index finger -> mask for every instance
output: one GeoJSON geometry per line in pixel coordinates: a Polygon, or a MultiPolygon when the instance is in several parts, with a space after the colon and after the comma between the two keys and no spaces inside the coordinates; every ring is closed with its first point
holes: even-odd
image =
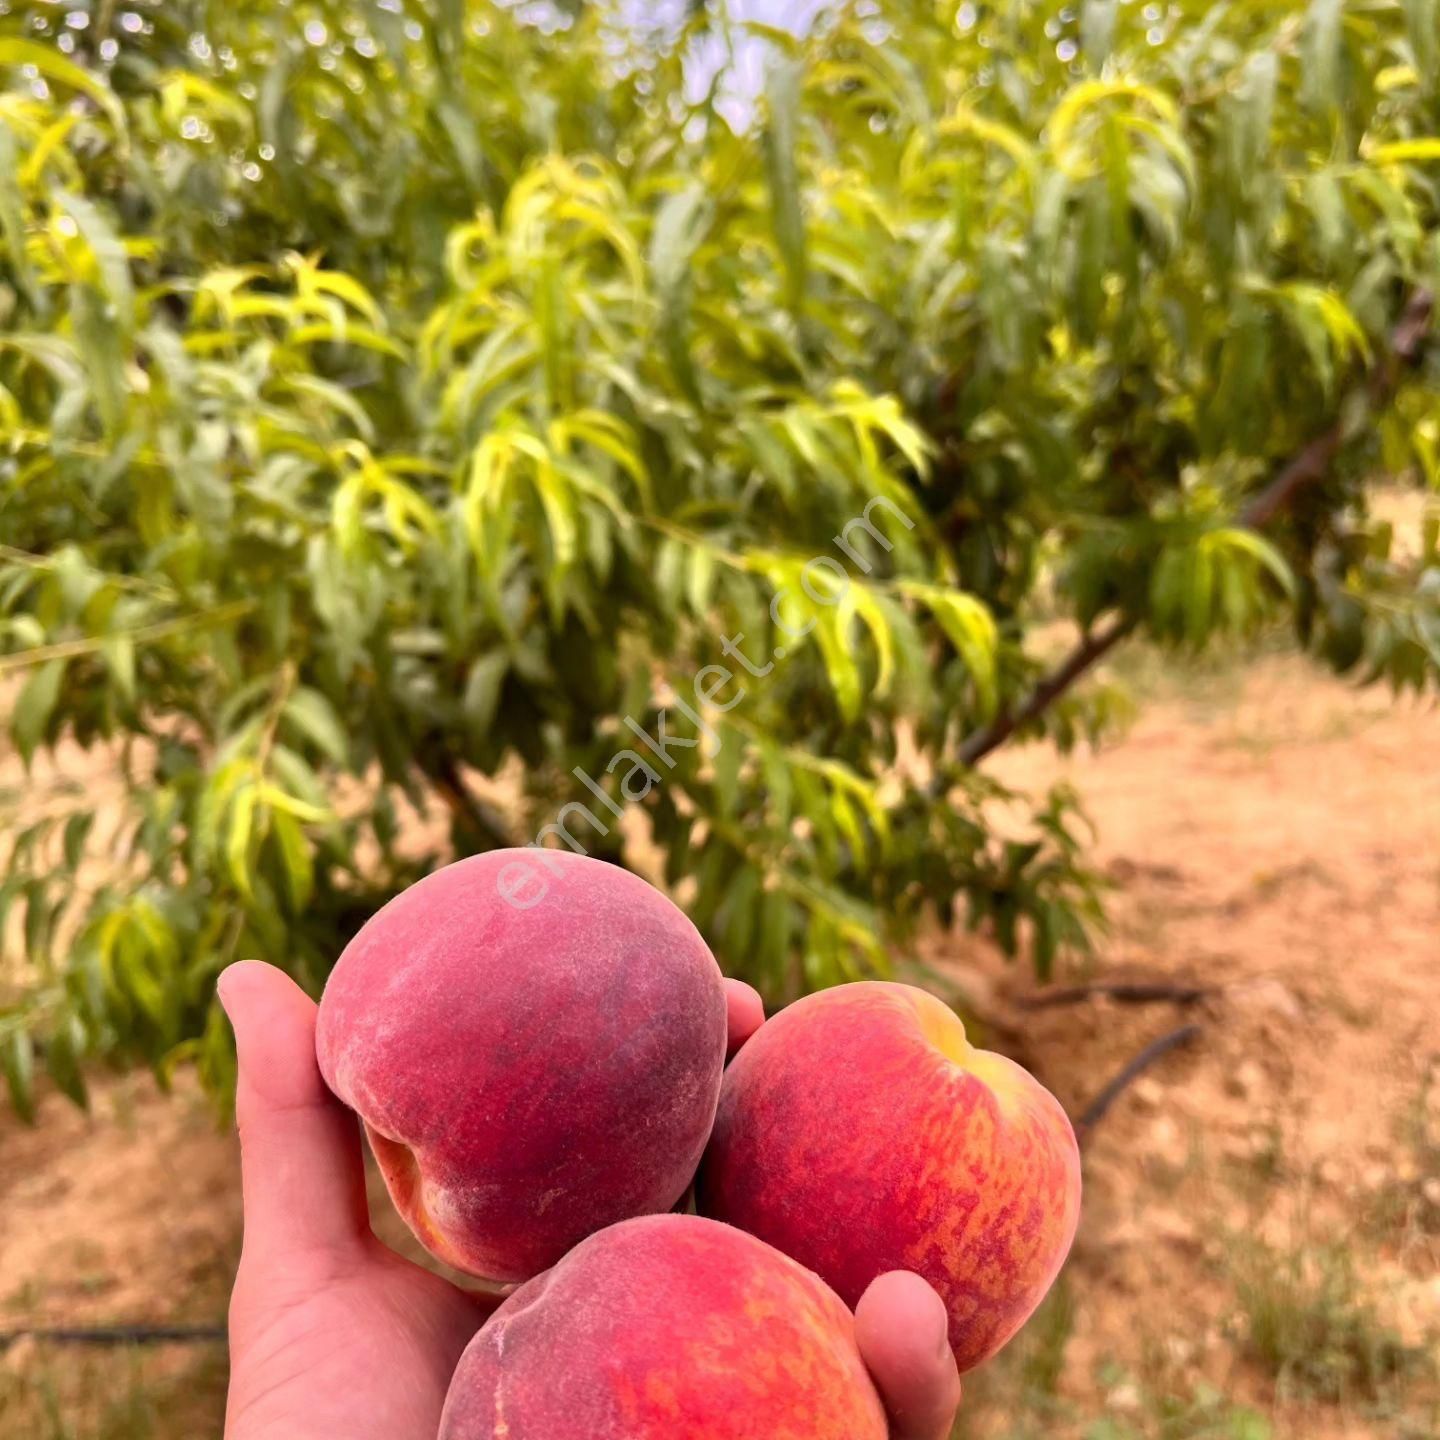
{"type": "Polygon", "coordinates": [[[731,1057],[764,1023],[764,1008],[760,995],[753,987],[742,981],[726,978],[725,985],[727,1004],[727,1058],[731,1057]]]}

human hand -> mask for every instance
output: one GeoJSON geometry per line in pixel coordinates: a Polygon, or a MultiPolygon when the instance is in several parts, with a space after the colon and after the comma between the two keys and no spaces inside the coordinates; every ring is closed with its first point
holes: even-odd
{"type": "MultiPolygon", "coordinates": [[[[326,1088],[314,1057],[315,1006],[286,975],[269,965],[242,961],[220,976],[220,997],[235,1030],[239,1057],[238,1111],[246,1235],[230,1307],[231,1374],[225,1440],[427,1440],[435,1434],[450,1378],[463,1350],[497,1301],[469,1293],[392,1252],[370,1231],[359,1129],[353,1116],[326,1088]]],[[[943,1440],[952,1424],[961,1386],[945,1338],[945,1311],[940,1299],[920,1277],[900,1272],[877,1278],[856,1307],[856,1341],[891,1414],[893,1440],[943,1440]]],[[[732,1052],[764,1022],[759,996],[741,982],[727,981],[732,1052]]]]}

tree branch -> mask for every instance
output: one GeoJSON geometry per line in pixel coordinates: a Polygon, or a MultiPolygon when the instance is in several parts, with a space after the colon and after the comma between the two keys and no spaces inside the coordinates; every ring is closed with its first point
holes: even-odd
{"type": "Polygon", "coordinates": [[[1096,630],[1087,634],[1063,662],[1037,685],[1018,708],[1003,713],[980,730],[972,733],[960,746],[959,757],[963,764],[973,766],[1007,740],[1018,729],[1040,715],[1102,657],[1136,628],[1139,617],[1115,616],[1096,630]]]}
{"type": "MultiPolygon", "coordinates": [[[[1085,636],[1055,669],[1040,681],[1021,704],[971,734],[959,747],[959,758],[965,765],[976,765],[1021,728],[1040,716],[1099,660],[1139,626],[1140,616],[1115,615],[1085,636]]],[[[1247,529],[1260,529],[1291,504],[1297,494],[1325,476],[1348,435],[1343,416],[1310,441],[1284,465],[1272,481],[1241,510],[1235,523],[1247,529]]],[[[1389,352],[1370,369],[1366,389],[1372,409],[1384,403],[1397,387],[1402,370],[1420,361],[1434,306],[1434,295],[1422,287],[1412,293],[1392,334],[1389,352]]]]}
{"type": "Polygon", "coordinates": [[[211,607],[135,628],[52,643],[0,656],[0,678],[12,672],[30,668],[58,659],[69,659],[99,653],[111,642],[128,641],[137,646],[169,638],[192,631],[208,628],[244,618],[257,608],[255,600],[240,600],[211,607]]]}
{"type": "Polygon", "coordinates": [[[460,768],[450,756],[445,755],[428,775],[435,789],[456,819],[493,849],[511,846],[514,842],[507,822],[500,812],[475,795],[468,785],[460,768]]]}

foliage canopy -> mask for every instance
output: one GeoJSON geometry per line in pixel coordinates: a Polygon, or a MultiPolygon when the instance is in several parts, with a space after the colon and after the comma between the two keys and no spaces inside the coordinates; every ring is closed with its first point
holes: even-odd
{"type": "Polygon", "coordinates": [[[1437,274],[1438,0],[1312,0],[1311,5],[858,3],[827,9],[803,39],[697,8],[676,26],[645,26],[610,6],[504,8],[484,1],[12,3],[0,37],[0,678],[11,738],[25,759],[60,747],[13,795],[0,896],[15,965],[0,1000],[0,1053],[22,1108],[38,1054],[73,1095],[87,1050],[169,1066],[189,1057],[223,1090],[230,1061],[213,980],[231,958],[263,954],[315,986],[359,919],[440,856],[530,837],[568,805],[576,839],[621,860],[649,835],[725,964],[778,998],[872,968],[930,912],[962,911],[1047,967],[1098,915],[1070,795],[1057,791],[1000,831],[991,808],[1006,792],[973,764],[986,726],[1068,743],[1113,719],[1115,696],[1094,685],[1024,708],[1062,633],[1138,627],[1169,645],[1203,647],[1287,612],[1317,656],[1360,677],[1423,690],[1440,669],[1440,559],[1434,506],[1413,537],[1370,517],[1367,482],[1379,473],[1440,486],[1435,367],[1396,363],[1391,336],[1437,274]],[[696,739],[652,785],[608,764],[663,718],[669,734],[696,739]],[[122,778],[112,798],[74,778],[78,749],[100,746],[122,778]],[[672,703],[717,663],[734,675],[691,720],[672,703]],[[1263,535],[1245,521],[1279,476],[1287,488],[1263,535]],[[645,823],[620,827],[575,769],[630,807],[645,823]],[[409,807],[448,816],[445,832],[401,823],[409,807]]]}

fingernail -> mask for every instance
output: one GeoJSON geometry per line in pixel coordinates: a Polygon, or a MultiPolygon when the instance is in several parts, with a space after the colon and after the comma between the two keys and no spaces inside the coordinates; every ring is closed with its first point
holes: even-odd
{"type": "Polygon", "coordinates": [[[234,996],[234,974],[235,966],[231,965],[221,972],[216,983],[216,994],[222,1005],[230,1015],[231,1005],[234,996]]]}
{"type": "Polygon", "coordinates": [[[227,966],[220,974],[216,983],[216,993],[222,1007],[234,1027],[237,1018],[234,1001],[238,998],[237,983],[243,988],[243,977],[246,967],[246,962],[236,962],[227,966]]]}
{"type": "Polygon", "coordinates": [[[937,1295],[936,1302],[931,1311],[931,1323],[936,1354],[943,1357],[950,1352],[948,1313],[943,1303],[937,1295]]]}

